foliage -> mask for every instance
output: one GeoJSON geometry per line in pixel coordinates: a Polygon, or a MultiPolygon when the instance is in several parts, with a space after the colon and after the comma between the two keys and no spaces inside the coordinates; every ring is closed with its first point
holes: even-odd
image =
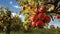
{"type": "Polygon", "coordinates": [[[13,30],[19,30],[22,22],[21,23],[21,18],[20,20],[19,16],[14,16],[11,21],[12,21],[11,24],[11,28],[12,26],[13,30]]]}
{"type": "Polygon", "coordinates": [[[2,8],[1,6],[0,11],[1,9],[0,14],[0,26],[3,30],[4,32],[6,30],[8,25],[10,24],[11,26],[12,27],[8,26],[12,29],[13,27],[15,31],[16,30],[20,29],[21,21],[20,17],[18,16],[13,16],[15,17],[11,18],[11,12],[9,9],[10,8],[2,8]],[[3,11],[4,10],[6,11],[3,11]]]}

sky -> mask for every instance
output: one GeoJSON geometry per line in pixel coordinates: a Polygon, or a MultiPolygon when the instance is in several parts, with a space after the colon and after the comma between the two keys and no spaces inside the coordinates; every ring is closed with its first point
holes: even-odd
{"type": "Polygon", "coordinates": [[[8,7],[12,12],[16,12],[20,11],[21,8],[16,0],[0,0],[0,7],[8,7]]]}
{"type": "MultiPolygon", "coordinates": [[[[12,12],[13,13],[19,12],[22,8],[21,8],[16,0],[0,0],[0,7],[8,7],[12,12]]],[[[60,21],[59,23],[60,18],[58,21],[58,19],[54,19],[54,21],[51,20],[50,24],[49,22],[49,26],[52,24],[56,26],[54,27],[59,26],[60,28],[60,21]]],[[[24,21],[24,15],[21,16],[22,21],[24,21]]]]}

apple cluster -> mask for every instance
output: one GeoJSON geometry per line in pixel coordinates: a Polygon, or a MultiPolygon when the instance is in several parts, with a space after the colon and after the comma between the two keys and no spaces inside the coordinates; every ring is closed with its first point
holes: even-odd
{"type": "MultiPolygon", "coordinates": [[[[51,19],[50,16],[45,14],[44,12],[48,11],[47,10],[47,8],[42,6],[34,12],[36,12],[36,15],[32,15],[29,19],[31,23],[32,27],[40,27],[40,28],[44,26],[45,26],[45,24],[49,23],[51,19]]],[[[32,10],[32,7],[31,8],[32,10]]]]}
{"type": "MultiPolygon", "coordinates": [[[[51,20],[50,16],[45,14],[46,11],[47,13],[48,9],[44,4],[40,4],[38,7],[38,8],[33,5],[30,5],[26,7],[25,5],[23,8],[23,10],[29,9],[30,10],[28,15],[30,15],[29,21],[31,22],[31,26],[34,27],[40,27],[40,28],[44,26],[46,25],[44,24],[48,24],[51,20]],[[30,8],[27,8],[28,7],[30,8]],[[33,14],[32,15],[32,13],[33,13],[33,14]]],[[[26,12],[27,12],[27,11],[26,10],[26,12]]]]}

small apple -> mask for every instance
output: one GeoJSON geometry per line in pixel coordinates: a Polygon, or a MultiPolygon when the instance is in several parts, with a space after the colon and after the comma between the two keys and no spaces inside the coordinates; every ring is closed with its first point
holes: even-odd
{"type": "Polygon", "coordinates": [[[36,27],[36,23],[34,22],[32,22],[32,27],[36,27]]]}
{"type": "Polygon", "coordinates": [[[59,16],[57,15],[54,17],[57,19],[59,19],[59,16]]]}
{"type": "Polygon", "coordinates": [[[43,12],[43,13],[47,11],[47,8],[42,8],[42,6],[39,10],[39,12],[43,12]]]}
{"type": "Polygon", "coordinates": [[[31,16],[30,19],[30,21],[33,21],[37,19],[37,16],[31,16]]]}
{"type": "Polygon", "coordinates": [[[36,22],[36,26],[41,27],[42,27],[46,24],[41,20],[39,20],[36,22]]]}
{"type": "Polygon", "coordinates": [[[51,20],[50,16],[45,16],[44,20],[45,20],[46,23],[49,23],[51,20]]]}
{"type": "Polygon", "coordinates": [[[47,9],[44,4],[41,4],[40,7],[39,12],[46,12],[47,10],[47,9]]]}
{"type": "Polygon", "coordinates": [[[38,16],[39,19],[44,19],[45,15],[44,13],[39,13],[38,16]]]}

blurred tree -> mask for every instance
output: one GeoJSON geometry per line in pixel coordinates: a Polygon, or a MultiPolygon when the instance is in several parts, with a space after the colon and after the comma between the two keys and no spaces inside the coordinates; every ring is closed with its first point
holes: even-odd
{"type": "Polygon", "coordinates": [[[20,17],[19,16],[15,16],[12,18],[12,22],[11,26],[13,29],[14,31],[14,29],[18,31],[19,31],[21,24],[22,23],[20,17]]]}
{"type": "Polygon", "coordinates": [[[59,28],[57,25],[57,30],[59,28]]]}
{"type": "Polygon", "coordinates": [[[5,29],[6,34],[10,34],[11,28],[13,28],[18,31],[20,28],[20,26],[22,22],[19,16],[13,16],[12,18],[11,14],[12,15],[10,10],[8,9],[10,8],[2,8],[1,6],[0,11],[0,27],[1,25],[0,29],[1,27],[4,31],[5,29]]]}

